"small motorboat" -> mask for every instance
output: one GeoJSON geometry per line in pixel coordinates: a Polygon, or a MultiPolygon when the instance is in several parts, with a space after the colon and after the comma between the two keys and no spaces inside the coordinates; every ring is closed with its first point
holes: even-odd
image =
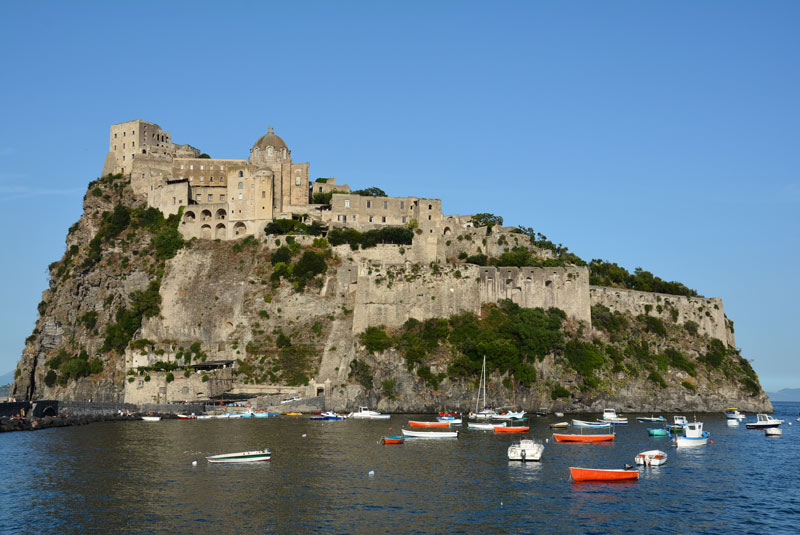
{"type": "Polygon", "coordinates": [[[598,419],[598,422],[603,423],[609,423],[615,425],[628,425],[628,419],[617,415],[615,409],[604,409],[602,417],[598,419]]]}
{"type": "Polygon", "coordinates": [[[685,426],[687,425],[688,421],[686,417],[681,415],[676,415],[673,419],[674,423],[669,425],[669,430],[674,434],[679,434],[683,432],[685,426]]]}
{"type": "Polygon", "coordinates": [[[739,421],[738,419],[730,418],[726,420],[726,422],[728,427],[738,427],[739,425],[739,421]]]}
{"type": "Polygon", "coordinates": [[[259,418],[264,418],[275,417],[280,416],[280,414],[266,411],[262,411],[258,412],[255,412],[251,413],[252,417],[259,418]]]}
{"type": "Polygon", "coordinates": [[[403,444],[406,436],[385,436],[381,438],[381,443],[385,445],[390,444],[403,444]]]}
{"type": "Polygon", "coordinates": [[[553,433],[554,439],[558,442],[567,442],[590,443],[613,441],[615,436],[613,433],[603,434],[575,434],[553,433]]]}
{"type": "Polygon", "coordinates": [[[725,410],[725,415],[727,419],[734,419],[738,421],[745,419],[745,415],[736,408],[731,407],[725,410]]]}
{"type": "Polygon", "coordinates": [[[447,421],[438,422],[440,421],[433,422],[431,421],[412,421],[414,420],[408,422],[410,427],[438,428],[449,428],[451,424],[447,421]]]}
{"type": "Polygon", "coordinates": [[[502,427],[507,425],[506,422],[498,423],[476,423],[468,422],[468,428],[474,430],[487,430],[491,431],[498,427],[502,427]]]}
{"type": "Polygon", "coordinates": [[[512,443],[507,450],[508,458],[509,460],[526,462],[527,461],[540,461],[542,455],[544,450],[544,446],[529,439],[525,439],[512,443]]]}
{"type": "Polygon", "coordinates": [[[676,436],[677,447],[695,447],[705,445],[709,442],[709,433],[703,430],[703,422],[692,422],[685,425],[683,436],[676,436]]]}
{"type": "Polygon", "coordinates": [[[256,462],[269,461],[271,457],[271,451],[266,447],[264,450],[252,451],[224,454],[206,457],[209,463],[235,463],[256,462]]]}
{"type": "Polygon", "coordinates": [[[758,413],[756,422],[746,422],[746,429],[757,429],[776,428],[780,426],[784,421],[779,419],[776,419],[771,416],[767,414],[758,413]]]}
{"type": "Polygon", "coordinates": [[[303,414],[300,412],[289,412],[284,414],[287,416],[299,416],[303,414]]]}
{"type": "Polygon", "coordinates": [[[161,417],[157,416],[143,416],[140,418],[144,421],[152,422],[156,422],[161,420],[161,417]]]}
{"type": "Polygon", "coordinates": [[[308,420],[342,420],[346,418],[346,416],[341,414],[336,413],[332,411],[328,411],[318,414],[320,415],[311,416],[308,420]]]}
{"type": "Polygon", "coordinates": [[[573,419],[571,424],[575,427],[594,428],[610,428],[611,424],[609,423],[602,423],[586,421],[581,420],[573,419]]]}
{"type": "Polygon", "coordinates": [[[770,428],[765,428],[765,436],[770,437],[778,437],[782,436],[782,430],[778,427],[774,427],[770,428]]]}
{"type": "Polygon", "coordinates": [[[651,436],[668,436],[669,433],[667,429],[663,428],[648,428],[648,435],[651,436]]]}
{"type": "Polygon", "coordinates": [[[191,420],[199,418],[193,413],[190,414],[179,414],[178,413],[177,418],[183,420],[191,420]]]}
{"type": "Polygon", "coordinates": [[[570,467],[569,471],[574,482],[602,482],[625,481],[639,480],[639,474],[638,470],[619,469],[595,469],[574,467],[570,467]]]}
{"type": "Polygon", "coordinates": [[[360,419],[388,419],[392,416],[389,414],[382,414],[376,411],[372,411],[367,407],[360,407],[359,411],[350,413],[348,416],[349,418],[360,419]]]}
{"type": "Polygon", "coordinates": [[[454,418],[459,416],[459,414],[455,412],[439,412],[439,417],[452,417],[454,418]]]}
{"type": "Polygon", "coordinates": [[[487,408],[477,412],[471,412],[468,414],[468,418],[474,420],[485,420],[494,419],[499,415],[496,411],[490,408],[487,408]]]}
{"type": "Polygon", "coordinates": [[[568,428],[570,424],[567,422],[556,422],[558,423],[553,423],[549,424],[549,427],[558,429],[563,428],[568,428]]]}
{"type": "Polygon", "coordinates": [[[497,425],[493,428],[495,433],[524,433],[530,431],[530,426],[503,426],[497,425]]]}
{"type": "Polygon", "coordinates": [[[403,435],[407,437],[420,438],[432,439],[445,438],[458,438],[458,431],[418,431],[402,429],[403,435]]]}
{"type": "Polygon", "coordinates": [[[666,463],[668,458],[666,453],[660,450],[648,450],[640,453],[636,455],[635,460],[636,464],[647,466],[658,466],[666,463]]]}
{"type": "Polygon", "coordinates": [[[554,413],[555,417],[560,418],[564,417],[564,413],[560,412],[556,412],[554,413]]]}
{"type": "Polygon", "coordinates": [[[514,412],[506,412],[498,415],[493,418],[499,420],[520,420],[525,418],[526,411],[522,411],[514,412]]]}
{"type": "Polygon", "coordinates": [[[649,417],[636,417],[637,421],[642,422],[648,423],[657,422],[666,422],[666,420],[664,416],[654,417],[656,416],[651,416],[649,417]]]}

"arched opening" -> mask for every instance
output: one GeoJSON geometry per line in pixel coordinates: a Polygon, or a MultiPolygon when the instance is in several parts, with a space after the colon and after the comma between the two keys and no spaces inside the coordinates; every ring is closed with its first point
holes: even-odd
{"type": "Polygon", "coordinates": [[[246,233],[247,229],[245,224],[241,222],[237,222],[234,227],[234,235],[236,236],[240,236],[246,233]]]}
{"type": "Polygon", "coordinates": [[[225,239],[226,235],[226,228],[224,224],[221,223],[216,226],[215,233],[215,238],[218,239],[225,239]]]}
{"type": "Polygon", "coordinates": [[[184,213],[184,222],[194,222],[195,220],[195,216],[194,212],[190,211],[188,211],[184,213]]]}
{"type": "Polygon", "coordinates": [[[203,210],[201,213],[202,220],[205,221],[210,220],[212,217],[211,211],[209,210],[203,210]]]}
{"type": "Polygon", "coordinates": [[[451,230],[449,227],[445,227],[444,231],[443,232],[443,236],[448,236],[451,234],[451,230]]]}
{"type": "Polygon", "coordinates": [[[47,416],[54,417],[58,414],[53,406],[48,406],[43,410],[42,415],[43,416],[47,416]]]}
{"type": "Polygon", "coordinates": [[[226,218],[226,210],[224,209],[218,209],[216,213],[216,219],[223,220],[226,218]]]}
{"type": "Polygon", "coordinates": [[[238,174],[239,177],[243,177],[243,171],[239,171],[238,174]]]}
{"type": "Polygon", "coordinates": [[[201,228],[201,237],[205,239],[211,239],[212,235],[212,230],[210,225],[203,225],[201,228]]]}

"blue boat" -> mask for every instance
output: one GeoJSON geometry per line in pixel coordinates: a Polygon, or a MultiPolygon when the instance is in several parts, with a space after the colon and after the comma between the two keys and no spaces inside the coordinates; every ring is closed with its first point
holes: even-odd
{"type": "Polygon", "coordinates": [[[607,428],[612,425],[609,423],[601,423],[572,419],[572,423],[574,427],[598,428],[607,428]]]}

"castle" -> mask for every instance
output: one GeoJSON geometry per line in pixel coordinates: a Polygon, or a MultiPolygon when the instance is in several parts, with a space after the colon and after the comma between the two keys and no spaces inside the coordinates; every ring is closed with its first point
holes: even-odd
{"type": "Polygon", "coordinates": [[[292,162],[291,151],[282,138],[275,134],[272,127],[251,147],[249,159],[225,159],[211,158],[189,145],[173,144],[170,134],[156,124],[140,120],[135,120],[111,125],[109,137],[109,149],[103,168],[103,175],[120,173],[131,176],[131,185],[135,193],[146,195],[148,204],[168,215],[184,210],[180,228],[184,237],[227,240],[240,238],[246,235],[259,235],[270,221],[300,217],[308,221],[318,221],[330,227],[346,227],[366,230],[388,225],[405,225],[414,220],[425,233],[440,235],[442,219],[441,200],[412,197],[368,197],[351,194],[348,185],[337,185],[335,179],[321,179],[311,184],[309,180],[309,163],[292,162]],[[311,204],[312,193],[328,193],[336,190],[329,204],[311,204]]]}

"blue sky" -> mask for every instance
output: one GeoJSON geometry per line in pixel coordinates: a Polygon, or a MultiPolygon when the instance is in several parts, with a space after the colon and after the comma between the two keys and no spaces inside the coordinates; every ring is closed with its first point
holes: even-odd
{"type": "Polygon", "coordinates": [[[189,143],[216,157],[246,158],[254,141],[272,125],[291,147],[295,161],[310,161],[312,177],[333,176],[356,187],[379,186],[390,194],[442,197],[445,214],[491,212],[504,216],[506,224],[531,226],[586,259],[605,258],[633,270],[638,265],[665,279],[681,281],[706,296],[723,297],[726,314],[735,321],[737,344],[752,362],[767,390],[800,386],[798,344],[792,341],[796,318],[800,187],[796,130],[800,120],[800,2],[680,2],[215,2],[4,2],[0,54],[4,74],[0,89],[0,218],[4,256],[0,272],[7,286],[0,324],[0,373],[13,370],[37,318],[36,306],[47,283],[46,265],[62,256],[67,228],[79,218],[86,185],[102,171],[109,124],[139,118],[161,124],[177,143],[189,143]]]}

